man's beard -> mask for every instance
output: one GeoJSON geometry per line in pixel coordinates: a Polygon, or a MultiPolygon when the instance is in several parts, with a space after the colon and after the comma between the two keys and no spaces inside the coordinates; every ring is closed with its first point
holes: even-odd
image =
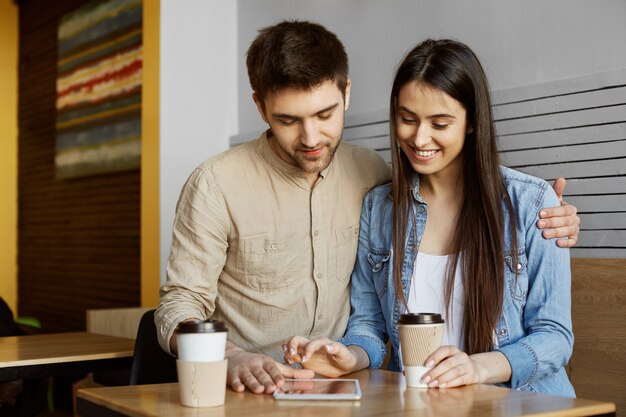
{"type": "Polygon", "coordinates": [[[310,149],[300,147],[285,149],[277,138],[271,132],[270,140],[273,140],[275,145],[279,147],[286,155],[288,155],[295,164],[306,173],[312,174],[321,172],[329,166],[333,159],[337,149],[341,142],[343,131],[340,134],[339,139],[335,145],[331,147],[330,142],[326,142],[323,146],[327,149],[323,156],[319,157],[309,157],[300,151],[304,150],[308,150],[310,149]]]}
{"type": "Polygon", "coordinates": [[[330,144],[325,144],[326,151],[322,157],[309,157],[299,151],[295,151],[291,156],[298,166],[306,173],[318,173],[327,168],[330,164],[340,143],[340,141],[334,146],[330,148],[330,144]]]}

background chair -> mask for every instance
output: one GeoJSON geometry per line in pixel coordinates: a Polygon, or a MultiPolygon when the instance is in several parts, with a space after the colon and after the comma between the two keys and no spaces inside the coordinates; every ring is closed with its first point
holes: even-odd
{"type": "MultiPolygon", "coordinates": [[[[0,383],[0,417],[17,416],[21,416],[28,417],[35,416],[45,409],[48,404],[48,378],[33,378],[35,379],[19,380],[0,383]]],[[[20,336],[41,333],[41,330],[30,326],[15,322],[13,316],[13,312],[3,299],[0,296],[0,337],[11,336],[20,336]]]]}
{"type": "Polygon", "coordinates": [[[154,308],[144,313],[141,319],[138,329],[134,352],[134,356],[130,376],[130,385],[149,384],[177,382],[176,359],[164,351],[158,343],[156,327],[154,323],[154,308]]]}

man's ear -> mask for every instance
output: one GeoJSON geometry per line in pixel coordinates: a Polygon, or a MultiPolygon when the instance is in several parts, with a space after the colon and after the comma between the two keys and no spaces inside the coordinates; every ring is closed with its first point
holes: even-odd
{"type": "Polygon", "coordinates": [[[344,93],[344,112],[348,110],[350,102],[350,101],[351,82],[349,78],[346,83],[346,85],[344,93]]]}
{"type": "Polygon", "coordinates": [[[263,102],[254,91],[252,95],[253,100],[256,105],[260,115],[264,121],[265,123],[269,124],[268,118],[267,117],[265,113],[265,107],[263,102]]]}

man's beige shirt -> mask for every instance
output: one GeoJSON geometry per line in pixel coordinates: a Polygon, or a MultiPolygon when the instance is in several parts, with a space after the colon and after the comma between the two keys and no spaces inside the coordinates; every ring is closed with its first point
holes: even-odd
{"type": "Polygon", "coordinates": [[[341,143],[332,162],[312,188],[299,168],[289,165],[274,154],[264,133],[259,139],[236,147],[204,162],[190,176],[181,193],[174,222],[172,244],[167,266],[167,281],[161,289],[161,299],[155,320],[161,346],[169,352],[169,341],[178,323],[187,318],[210,318],[224,321],[229,330],[228,340],[247,351],[265,353],[282,362],[281,343],[294,335],[336,338],[343,336],[349,315],[349,280],[356,258],[360,213],[364,194],[373,187],[389,180],[389,167],[374,151],[341,143]]]}

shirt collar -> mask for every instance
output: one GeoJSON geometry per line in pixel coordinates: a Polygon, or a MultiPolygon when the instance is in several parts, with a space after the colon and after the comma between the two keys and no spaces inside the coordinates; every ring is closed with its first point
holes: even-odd
{"type": "Polygon", "coordinates": [[[412,176],[411,183],[411,192],[413,196],[414,199],[418,202],[424,204],[426,204],[423,198],[419,192],[420,182],[419,174],[415,171],[412,176]]]}

